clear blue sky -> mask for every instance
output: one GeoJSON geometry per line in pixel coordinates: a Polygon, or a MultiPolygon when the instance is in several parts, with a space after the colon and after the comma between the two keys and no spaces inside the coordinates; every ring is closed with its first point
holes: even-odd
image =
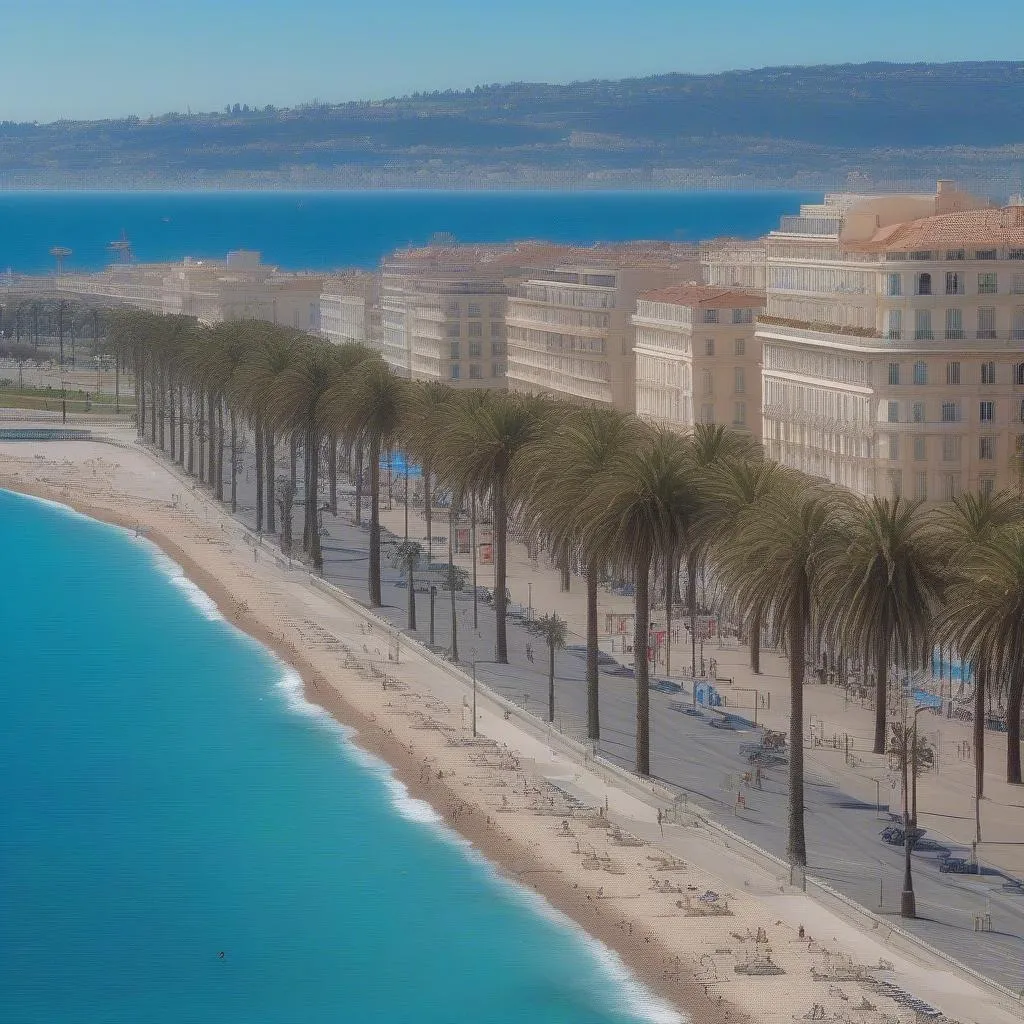
{"type": "Polygon", "coordinates": [[[0,119],[44,120],[223,108],[226,103],[286,106],[316,98],[325,101],[380,98],[412,92],[518,80],[560,82],[589,78],[617,78],[673,71],[704,72],[782,64],[888,61],[1019,59],[1024,35],[1024,0],[991,0],[976,8],[959,0],[527,0],[502,4],[487,0],[0,0],[0,119]]]}

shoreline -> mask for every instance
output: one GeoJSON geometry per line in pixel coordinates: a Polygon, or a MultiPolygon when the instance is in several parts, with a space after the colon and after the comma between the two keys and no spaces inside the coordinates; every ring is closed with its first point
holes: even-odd
{"type": "Polygon", "coordinates": [[[752,1018],[734,1004],[706,995],[707,987],[683,971],[668,977],[665,965],[678,962],[678,955],[654,932],[630,922],[629,942],[624,941],[624,931],[614,912],[603,913],[598,900],[559,882],[555,870],[527,844],[499,828],[482,806],[469,800],[454,786],[422,772],[422,752],[402,742],[372,714],[357,707],[307,656],[276,632],[233,591],[230,582],[219,579],[140,509],[131,516],[69,496],[59,488],[3,479],[0,486],[15,493],[58,503],[90,518],[131,531],[141,526],[147,539],[181,568],[186,577],[213,601],[225,620],[264,647],[302,679],[302,698],[326,711],[335,721],[355,733],[348,742],[383,762],[412,798],[428,803],[444,826],[469,843],[486,860],[501,879],[539,895],[590,938],[610,950],[639,982],[693,1024],[752,1024],[752,1018]]]}

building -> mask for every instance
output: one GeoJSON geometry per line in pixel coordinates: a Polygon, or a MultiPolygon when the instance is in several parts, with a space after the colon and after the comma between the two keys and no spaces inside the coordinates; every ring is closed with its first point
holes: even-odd
{"type": "Polygon", "coordinates": [[[632,322],[635,328],[636,414],[646,420],[686,434],[697,423],[720,423],[761,438],[761,346],[755,336],[755,321],[766,305],[763,294],[690,283],[639,294],[632,322]]]}
{"type": "Polygon", "coordinates": [[[377,304],[379,287],[378,274],[361,271],[354,271],[325,279],[320,297],[319,312],[320,333],[325,338],[335,344],[353,343],[375,345],[379,336],[379,313],[377,304]]]}
{"type": "Polygon", "coordinates": [[[767,253],[765,239],[751,241],[721,237],[700,245],[701,279],[704,283],[723,288],[735,288],[748,292],[765,293],[767,286],[767,253]]]}
{"type": "Polygon", "coordinates": [[[631,320],[639,293],[699,276],[698,252],[693,245],[643,242],[569,250],[545,264],[524,267],[520,282],[511,290],[506,319],[508,327],[508,376],[510,389],[532,394],[550,394],[564,399],[632,412],[635,405],[634,332],[631,320]]]}
{"type": "Polygon", "coordinates": [[[1020,486],[1024,427],[1024,205],[997,208],[942,181],[933,196],[834,196],[783,221],[780,230],[769,235],[767,310],[758,323],[757,336],[763,346],[763,439],[770,457],[866,495],[905,495],[933,501],[947,499],[963,491],[1020,486]]]}

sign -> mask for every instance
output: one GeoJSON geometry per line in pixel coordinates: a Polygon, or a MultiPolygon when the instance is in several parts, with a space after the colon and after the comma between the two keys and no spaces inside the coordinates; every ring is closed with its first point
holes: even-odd
{"type": "Polygon", "coordinates": [[[717,616],[697,616],[697,631],[698,639],[706,641],[717,636],[717,616]]]}
{"type": "Polygon", "coordinates": [[[478,546],[479,560],[480,564],[487,565],[493,564],[493,544],[489,543],[480,543],[478,546]]]}
{"type": "Polygon", "coordinates": [[[622,613],[605,613],[606,622],[605,631],[606,634],[621,634],[632,633],[633,627],[634,613],[630,612],[624,612],[622,613]]]}

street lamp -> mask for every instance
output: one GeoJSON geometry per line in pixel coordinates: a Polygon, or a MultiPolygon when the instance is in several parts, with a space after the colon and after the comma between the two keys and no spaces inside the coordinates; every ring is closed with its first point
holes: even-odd
{"type": "Polygon", "coordinates": [[[436,585],[431,585],[429,592],[429,608],[430,612],[429,623],[429,645],[432,650],[435,645],[435,602],[437,591],[436,585]]]}
{"type": "Polygon", "coordinates": [[[916,817],[917,763],[918,759],[917,742],[917,716],[926,709],[926,705],[919,705],[914,709],[912,730],[904,723],[902,759],[904,798],[904,876],[901,894],[901,918],[916,918],[916,901],[913,888],[911,858],[914,835],[916,831],[916,817]],[[908,792],[908,769],[911,777],[911,792],[908,792]],[[913,803],[913,813],[911,816],[911,799],[913,803]]]}
{"type": "Polygon", "coordinates": [[[528,581],[528,621],[532,621],[532,581],[528,581]]]}
{"type": "Polygon", "coordinates": [[[470,652],[472,657],[472,682],[473,686],[472,693],[472,735],[475,740],[477,733],[477,691],[476,658],[478,650],[475,646],[470,648],[470,652]]]}

